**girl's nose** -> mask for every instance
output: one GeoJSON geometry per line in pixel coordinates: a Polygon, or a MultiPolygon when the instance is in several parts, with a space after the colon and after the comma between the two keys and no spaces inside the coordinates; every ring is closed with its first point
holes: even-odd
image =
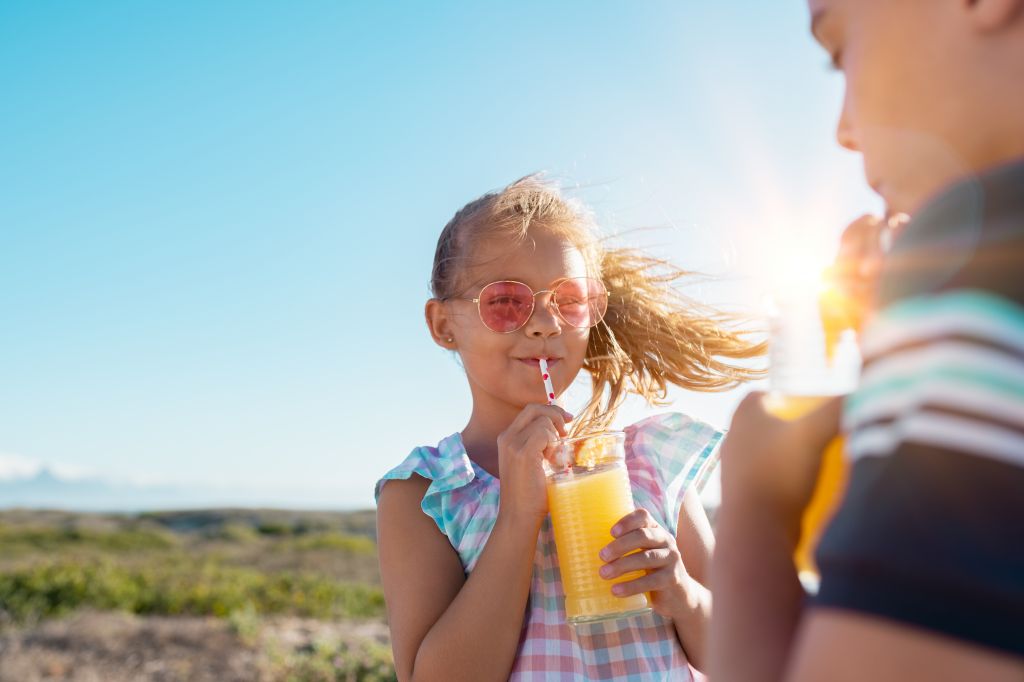
{"type": "Polygon", "coordinates": [[[551,294],[547,294],[537,297],[533,312],[525,327],[525,331],[528,336],[541,337],[556,335],[561,331],[561,320],[555,311],[551,294]]]}

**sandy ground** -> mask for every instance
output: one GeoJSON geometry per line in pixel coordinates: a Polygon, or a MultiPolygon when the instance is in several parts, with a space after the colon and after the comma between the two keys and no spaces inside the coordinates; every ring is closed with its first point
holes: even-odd
{"type": "Polygon", "coordinates": [[[261,622],[253,632],[238,634],[227,621],[211,618],[138,617],[116,613],[78,613],[66,619],[46,622],[32,628],[0,632],[0,682],[39,682],[43,681],[98,682],[158,681],[163,682],[269,682],[273,680],[271,652],[282,654],[309,650],[316,642],[370,640],[386,644],[389,638],[384,623],[330,623],[294,618],[283,618],[261,622]]]}

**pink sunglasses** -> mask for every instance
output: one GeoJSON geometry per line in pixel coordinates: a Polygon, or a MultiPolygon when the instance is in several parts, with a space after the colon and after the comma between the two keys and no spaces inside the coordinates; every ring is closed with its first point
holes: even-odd
{"type": "Polygon", "coordinates": [[[459,300],[465,300],[477,304],[480,319],[487,328],[498,333],[511,333],[523,327],[533,314],[536,296],[546,293],[552,294],[548,306],[568,325],[579,328],[590,328],[600,323],[606,313],[610,294],[601,280],[585,277],[560,279],[552,289],[534,292],[528,285],[515,281],[497,281],[484,286],[477,298],[449,297],[459,300]]]}

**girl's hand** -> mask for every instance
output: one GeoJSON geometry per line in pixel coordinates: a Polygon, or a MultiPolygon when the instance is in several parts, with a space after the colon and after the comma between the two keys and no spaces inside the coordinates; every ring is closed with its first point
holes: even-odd
{"type": "Polygon", "coordinates": [[[547,499],[546,480],[542,462],[552,443],[566,435],[566,425],[574,416],[559,407],[552,405],[530,404],[521,412],[507,429],[498,436],[499,470],[501,483],[499,514],[506,518],[520,519],[532,523],[542,521],[547,513],[547,499]]]}
{"type": "Polygon", "coordinates": [[[650,592],[654,610],[664,616],[672,616],[681,612],[688,602],[688,587],[695,583],[687,572],[675,539],[669,531],[660,526],[646,509],[638,509],[624,517],[612,528],[612,535],[617,538],[601,550],[600,556],[607,563],[599,570],[602,577],[609,581],[632,571],[646,571],[645,576],[614,585],[611,593],[621,597],[650,592]]]}

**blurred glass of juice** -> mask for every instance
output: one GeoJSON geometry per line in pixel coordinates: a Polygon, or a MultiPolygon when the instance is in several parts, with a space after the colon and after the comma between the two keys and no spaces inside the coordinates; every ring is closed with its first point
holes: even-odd
{"type": "MultiPolygon", "coordinates": [[[[774,415],[787,420],[800,418],[833,397],[847,395],[855,388],[860,368],[860,359],[853,322],[842,310],[842,299],[826,288],[792,292],[773,301],[770,329],[769,393],[765,398],[765,408],[774,415]]],[[[845,492],[848,467],[844,457],[842,436],[836,436],[822,454],[821,467],[812,497],[802,516],[800,539],[794,555],[794,561],[802,582],[809,591],[817,591],[818,573],[813,555],[821,535],[838,507],[845,492]]]]}

